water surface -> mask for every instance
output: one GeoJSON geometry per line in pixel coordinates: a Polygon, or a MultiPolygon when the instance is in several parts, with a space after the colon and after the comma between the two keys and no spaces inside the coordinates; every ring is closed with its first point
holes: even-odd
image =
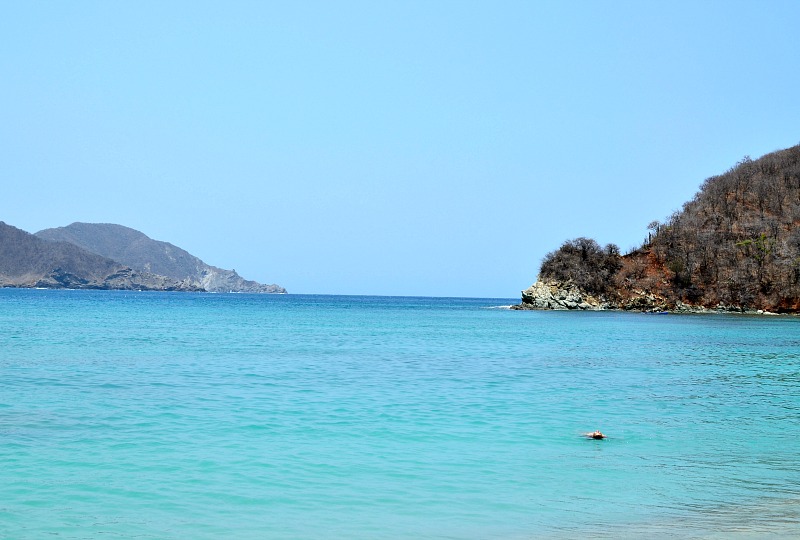
{"type": "Polygon", "coordinates": [[[800,536],[800,322],[797,318],[718,315],[661,316],[627,313],[517,312],[497,308],[514,300],[14,290],[0,289],[0,538],[126,538],[434,538],[438,539],[620,537],[755,538],[800,536]],[[580,434],[600,428],[610,437],[603,441],[586,440],[580,434]]]}

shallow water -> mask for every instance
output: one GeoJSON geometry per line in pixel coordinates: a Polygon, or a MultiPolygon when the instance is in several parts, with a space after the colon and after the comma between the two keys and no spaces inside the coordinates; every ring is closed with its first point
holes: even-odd
{"type": "Polygon", "coordinates": [[[756,538],[800,537],[800,318],[718,315],[662,316],[624,313],[519,312],[493,308],[514,300],[9,290],[0,290],[0,537],[287,538],[439,538],[444,539],[618,537],[756,538]],[[597,442],[580,436],[599,427],[610,438],[597,442]]]}

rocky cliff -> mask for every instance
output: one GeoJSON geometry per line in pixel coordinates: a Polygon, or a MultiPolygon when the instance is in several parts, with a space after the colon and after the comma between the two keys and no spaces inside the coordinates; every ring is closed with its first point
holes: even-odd
{"type": "Polygon", "coordinates": [[[39,231],[36,236],[49,241],[68,242],[91,252],[116,261],[137,271],[158,274],[174,280],[185,281],[197,288],[212,292],[282,293],[286,292],[284,288],[274,284],[267,285],[242,278],[233,270],[227,270],[208,265],[197,257],[170,243],[151,239],[142,232],[116,224],[74,223],[68,226],[39,231]]]}
{"type": "Polygon", "coordinates": [[[610,303],[605,299],[594,296],[584,291],[572,282],[563,283],[556,280],[545,279],[538,281],[522,292],[522,303],[511,308],[516,309],[589,310],[614,309],[616,305],[610,303]]]}

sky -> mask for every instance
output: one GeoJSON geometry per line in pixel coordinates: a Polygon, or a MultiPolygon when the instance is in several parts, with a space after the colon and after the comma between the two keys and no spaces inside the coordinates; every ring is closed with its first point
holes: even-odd
{"type": "Polygon", "coordinates": [[[755,157],[800,143],[800,1],[547,2],[479,2],[465,1],[311,2],[7,2],[0,6],[0,220],[29,232],[81,222],[118,223],[183,248],[207,262],[261,282],[281,284],[291,293],[404,295],[515,298],[535,280],[543,257],[569,239],[585,236],[629,250],[643,242],[650,221],[664,219],[691,199],[704,179],[725,172],[745,156],[755,157]]]}

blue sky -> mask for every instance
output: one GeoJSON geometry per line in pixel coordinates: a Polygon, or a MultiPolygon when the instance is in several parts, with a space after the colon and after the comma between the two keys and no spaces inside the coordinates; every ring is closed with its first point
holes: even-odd
{"type": "Polygon", "coordinates": [[[569,238],[587,236],[628,249],[642,242],[648,222],[666,217],[691,198],[704,178],[726,171],[745,155],[756,156],[800,143],[800,3],[792,1],[616,2],[14,2],[0,7],[0,220],[32,232],[77,221],[121,223],[177,245],[215,265],[234,269],[247,278],[282,285],[294,293],[515,297],[535,280],[541,258],[569,238]]]}

